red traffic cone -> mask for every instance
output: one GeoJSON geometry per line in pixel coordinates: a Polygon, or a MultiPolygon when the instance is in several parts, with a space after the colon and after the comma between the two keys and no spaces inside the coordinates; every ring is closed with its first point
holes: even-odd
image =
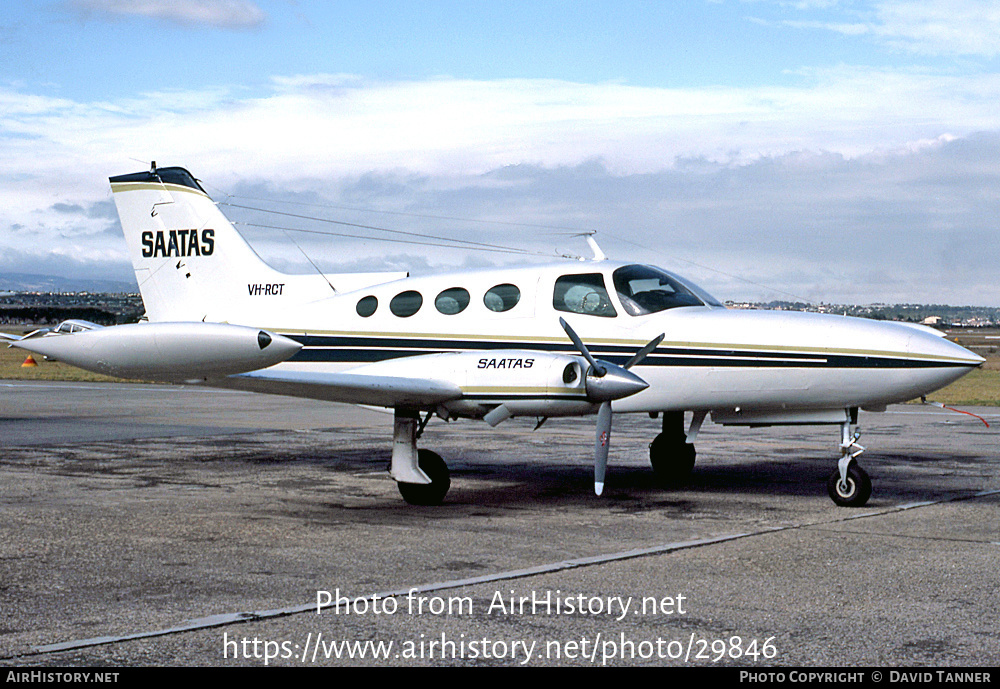
{"type": "Polygon", "coordinates": [[[32,355],[28,355],[28,356],[22,364],[21,367],[37,367],[38,365],[34,359],[32,355]]]}

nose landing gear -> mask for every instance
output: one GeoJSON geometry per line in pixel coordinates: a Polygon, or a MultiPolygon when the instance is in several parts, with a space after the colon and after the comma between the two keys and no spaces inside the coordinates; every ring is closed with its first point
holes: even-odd
{"type": "Polygon", "coordinates": [[[860,507],[866,504],[870,497],[872,489],[872,483],[869,476],[855,459],[866,449],[857,443],[860,434],[857,430],[851,435],[851,419],[849,414],[849,419],[841,424],[842,437],[841,448],[841,458],[838,462],[838,468],[831,475],[827,482],[828,493],[833,501],[839,506],[854,507],[860,507]]]}

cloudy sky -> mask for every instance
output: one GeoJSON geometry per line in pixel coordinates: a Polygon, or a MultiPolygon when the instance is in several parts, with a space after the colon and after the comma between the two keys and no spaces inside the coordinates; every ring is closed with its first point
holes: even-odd
{"type": "Polygon", "coordinates": [[[305,254],[325,271],[385,268],[423,272],[526,260],[521,254],[444,248],[440,238],[405,244],[339,236],[358,233],[399,240],[405,236],[337,224],[345,223],[466,240],[528,252],[528,260],[548,260],[559,254],[591,255],[579,231],[592,231],[610,258],[654,263],[689,276],[722,299],[802,299],[831,302],[920,302],[1000,306],[1000,7],[981,0],[717,0],[588,2],[219,0],[30,0],[6,4],[0,20],[0,271],[130,279],[131,274],[106,178],[158,165],[183,165],[199,178],[260,253],[283,270],[312,271],[305,254]]]}

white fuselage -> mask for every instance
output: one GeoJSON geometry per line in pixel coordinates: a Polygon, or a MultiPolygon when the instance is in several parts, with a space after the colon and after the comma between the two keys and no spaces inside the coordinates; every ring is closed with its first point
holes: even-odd
{"type": "Polygon", "coordinates": [[[886,404],[913,399],[947,385],[981,363],[982,359],[928,328],[830,315],[792,312],[731,310],[716,306],[682,306],[644,315],[630,316],[613,288],[608,293],[615,316],[598,316],[555,309],[554,288],[559,276],[600,273],[610,286],[612,271],[626,264],[604,261],[408,278],[328,297],[291,309],[268,310],[265,295],[249,313],[231,316],[230,321],[272,330],[304,343],[303,351],[278,369],[302,371],[343,371],[360,366],[411,376],[433,376],[435,372],[408,367],[405,357],[443,352],[477,351],[495,367],[508,367],[511,387],[525,377],[514,356],[490,357],[491,350],[542,351],[572,355],[577,352],[557,321],[564,316],[597,358],[620,364],[661,332],[665,340],[634,371],[649,383],[649,389],[614,402],[616,411],[709,410],[800,410],[857,407],[880,408],[886,404]],[[487,294],[497,285],[515,285],[520,296],[513,308],[501,312],[489,309],[487,294]],[[438,295],[460,289],[468,291],[468,305],[455,314],[453,306],[438,309],[438,295]],[[406,293],[404,314],[412,310],[419,294],[421,303],[412,315],[398,316],[390,307],[395,296],[406,293]],[[359,302],[365,299],[374,312],[359,316],[359,302]]]}

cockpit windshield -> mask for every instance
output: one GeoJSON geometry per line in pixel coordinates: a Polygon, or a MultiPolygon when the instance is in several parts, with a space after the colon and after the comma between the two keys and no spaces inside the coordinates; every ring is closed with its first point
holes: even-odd
{"type": "Polygon", "coordinates": [[[648,314],[683,306],[711,306],[722,307],[721,303],[696,286],[682,282],[680,278],[655,267],[643,265],[628,265],[615,270],[613,274],[613,282],[623,307],[629,314],[635,316],[648,314]]]}

